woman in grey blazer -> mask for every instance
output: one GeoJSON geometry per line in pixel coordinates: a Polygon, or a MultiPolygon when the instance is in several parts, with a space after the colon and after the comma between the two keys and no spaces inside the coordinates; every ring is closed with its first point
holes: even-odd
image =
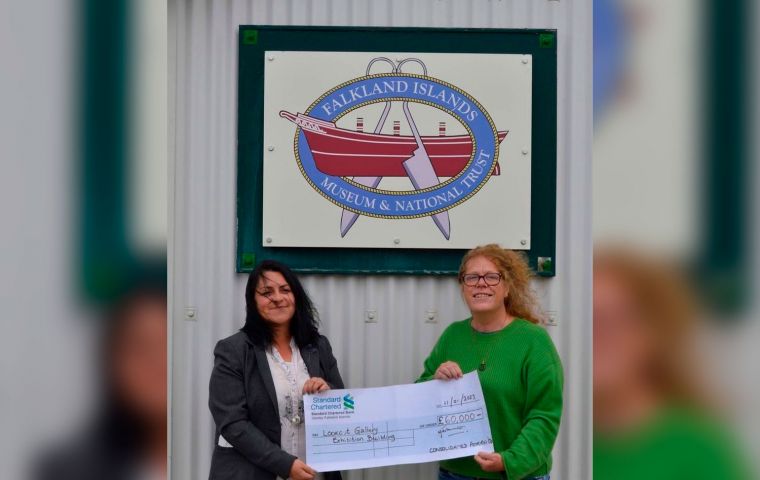
{"type": "Polygon", "coordinates": [[[317,312],[298,279],[288,267],[278,262],[264,260],[250,273],[246,289],[246,323],[239,332],[218,342],[214,351],[215,359],[209,387],[209,406],[216,425],[216,442],[209,476],[210,480],[311,479],[340,480],[340,472],[317,473],[305,463],[305,430],[303,422],[303,394],[343,388],[343,383],[328,340],[318,332],[317,312]]]}

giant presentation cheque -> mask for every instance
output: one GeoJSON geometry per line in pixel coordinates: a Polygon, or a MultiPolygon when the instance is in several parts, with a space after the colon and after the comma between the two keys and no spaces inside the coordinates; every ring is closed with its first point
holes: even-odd
{"type": "Polygon", "coordinates": [[[304,397],[306,424],[306,462],[317,471],[332,471],[434,461],[472,455],[480,451],[493,452],[493,443],[486,408],[477,372],[471,372],[458,380],[448,381],[434,380],[422,383],[375,388],[334,390],[304,397]]]}

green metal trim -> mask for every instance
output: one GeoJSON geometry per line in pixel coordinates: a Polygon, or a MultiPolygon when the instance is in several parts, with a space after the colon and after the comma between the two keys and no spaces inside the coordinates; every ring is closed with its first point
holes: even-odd
{"type": "Polygon", "coordinates": [[[80,94],[82,108],[80,137],[83,185],[81,245],[82,271],[82,284],[85,296],[97,298],[113,298],[122,288],[125,265],[131,262],[126,241],[125,213],[126,187],[124,183],[128,143],[128,114],[126,102],[127,68],[130,56],[128,2],[124,0],[101,1],[97,0],[84,0],[82,4],[84,23],[82,43],[84,52],[80,94]]]}
{"type": "MultiPolygon", "coordinates": [[[[242,26],[239,34],[238,111],[237,247],[237,272],[249,272],[253,265],[252,259],[272,258],[286,262],[297,271],[307,273],[456,275],[464,250],[313,248],[262,247],[262,178],[264,71],[264,52],[268,50],[297,51],[380,51],[474,53],[509,53],[533,55],[533,109],[532,130],[542,135],[534,134],[532,142],[531,215],[531,249],[526,252],[534,269],[538,270],[537,257],[549,257],[548,266],[556,266],[557,76],[556,30],[463,29],[359,27],[242,26]],[[256,31],[256,43],[247,42],[251,31],[256,31]]],[[[555,268],[543,268],[538,274],[542,276],[556,276],[555,268]]]]}
{"type": "Polygon", "coordinates": [[[748,23],[750,4],[743,0],[709,0],[706,4],[704,45],[707,60],[704,66],[705,89],[704,142],[704,218],[699,266],[700,276],[707,297],[721,313],[736,313],[746,306],[751,289],[748,262],[749,256],[746,223],[750,217],[748,179],[750,175],[748,148],[749,143],[747,98],[750,98],[747,79],[750,74],[749,36],[748,23]]]}
{"type": "Polygon", "coordinates": [[[138,257],[129,242],[128,232],[127,169],[130,152],[130,112],[128,98],[132,13],[132,4],[126,0],[83,0],[80,4],[83,26],[80,41],[83,54],[79,82],[78,142],[81,185],[81,213],[78,233],[76,258],[80,261],[77,276],[78,293],[91,302],[109,302],[137,285],[166,285],[166,256],[138,257]]]}

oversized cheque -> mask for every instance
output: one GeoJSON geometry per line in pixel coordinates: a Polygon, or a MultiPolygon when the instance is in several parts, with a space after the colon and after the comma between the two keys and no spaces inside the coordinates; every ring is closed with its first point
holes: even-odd
{"type": "Polygon", "coordinates": [[[470,372],[459,380],[449,381],[434,380],[424,383],[375,388],[334,390],[304,397],[306,424],[306,462],[317,471],[343,470],[401,464],[429,462],[472,455],[480,451],[493,452],[493,443],[481,386],[476,372],[470,372]]]}

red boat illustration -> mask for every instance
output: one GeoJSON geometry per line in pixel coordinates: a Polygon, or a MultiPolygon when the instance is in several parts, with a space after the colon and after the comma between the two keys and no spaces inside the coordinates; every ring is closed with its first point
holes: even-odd
{"type": "MultiPolygon", "coordinates": [[[[325,174],[344,177],[407,177],[407,173],[402,164],[413,155],[418,146],[413,136],[408,136],[368,133],[340,128],[333,123],[299,113],[293,114],[284,110],[279,112],[280,116],[292,122],[302,128],[315,162],[316,168],[325,174]]],[[[437,177],[454,177],[464,169],[472,154],[473,147],[470,135],[457,135],[453,136],[420,136],[437,177]]],[[[498,142],[501,143],[509,131],[498,131],[498,142]]],[[[497,162],[491,175],[500,175],[500,168],[497,162]]]]}

